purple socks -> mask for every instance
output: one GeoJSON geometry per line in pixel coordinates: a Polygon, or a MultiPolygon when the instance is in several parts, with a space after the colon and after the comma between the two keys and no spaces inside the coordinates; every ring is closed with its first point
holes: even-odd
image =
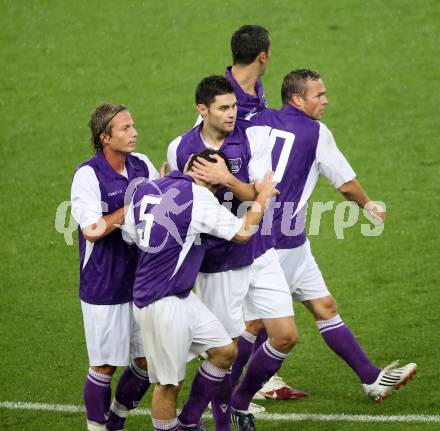
{"type": "Polygon", "coordinates": [[[369,359],[363,350],[359,343],[350,330],[344,323],[338,314],[331,319],[323,321],[316,321],[316,324],[321,334],[328,346],[348,364],[358,376],[362,383],[367,384],[373,383],[379,375],[380,371],[369,359]]]}
{"type": "Polygon", "coordinates": [[[198,427],[202,415],[213,395],[222,387],[227,371],[227,370],[216,367],[207,360],[205,360],[200,367],[194,378],[188,400],[184,406],[178,418],[180,425],[198,427]]]}
{"type": "Polygon", "coordinates": [[[111,397],[111,384],[112,376],[107,375],[96,372],[91,369],[89,369],[86,380],[85,381],[83,394],[86,413],[88,423],[97,427],[101,425],[104,430],[107,421],[111,397]]]}
{"type": "Polygon", "coordinates": [[[223,380],[220,388],[216,392],[211,400],[212,412],[214,420],[215,426],[216,431],[230,431],[230,405],[232,393],[233,389],[231,383],[231,374],[229,370],[223,380]]]}
{"type": "Polygon", "coordinates": [[[234,392],[232,397],[231,406],[236,410],[247,411],[252,398],[257,391],[262,387],[264,383],[268,380],[277,372],[287,355],[277,351],[266,340],[254,354],[248,366],[247,371],[239,387],[234,392]]]}
{"type": "Polygon", "coordinates": [[[150,384],[147,371],[140,368],[135,362],[131,362],[128,367],[127,366],[119,379],[114,400],[111,406],[107,427],[111,431],[117,431],[124,428],[125,419],[128,417],[130,410],[134,409],[148,389],[150,384]]]}
{"type": "Polygon", "coordinates": [[[237,386],[239,380],[244,368],[248,361],[253,351],[255,342],[257,337],[248,332],[244,331],[238,340],[237,347],[237,356],[233,364],[231,374],[231,383],[233,388],[237,386]]]}

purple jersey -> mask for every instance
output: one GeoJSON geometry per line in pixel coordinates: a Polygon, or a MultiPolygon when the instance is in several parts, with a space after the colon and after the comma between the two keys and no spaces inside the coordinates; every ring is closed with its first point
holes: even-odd
{"type": "Polygon", "coordinates": [[[202,232],[210,234],[229,240],[242,228],[242,220],[234,216],[230,212],[220,205],[214,195],[206,188],[195,184],[193,178],[173,170],[169,175],[161,179],[140,184],[135,191],[126,219],[124,238],[135,242],[140,247],[134,285],[134,301],[137,307],[142,307],[167,296],[187,297],[192,289],[204,256],[204,247],[196,240],[202,232]]]}
{"type": "Polygon", "coordinates": [[[102,215],[110,214],[123,207],[125,193],[130,181],[138,177],[155,178],[157,173],[146,157],[142,155],[128,154],[125,165],[127,177],[118,173],[110,166],[102,153],[99,153],[79,166],[76,171],[72,185],[72,213],[79,224],[80,284],[79,293],[81,300],[91,304],[104,305],[121,304],[132,300],[133,281],[137,255],[136,247],[130,247],[123,240],[119,228],[103,238],[93,243],[85,240],[81,229],[97,222],[102,215]]]}
{"type": "Polygon", "coordinates": [[[225,76],[231,83],[234,89],[235,94],[237,99],[237,117],[242,119],[246,118],[251,114],[259,113],[264,110],[267,106],[267,104],[262,83],[260,79],[257,80],[255,89],[258,96],[254,96],[244,92],[243,90],[234,78],[231,73],[231,66],[226,68],[225,76]]]}
{"type": "MultiPolygon", "coordinates": [[[[226,136],[223,144],[219,150],[223,152],[230,161],[232,172],[240,181],[247,183],[261,179],[270,168],[270,158],[268,132],[267,128],[254,125],[246,120],[237,120],[235,130],[226,136]]],[[[215,273],[240,268],[252,264],[253,260],[262,254],[268,249],[274,246],[274,240],[270,235],[262,236],[256,233],[247,244],[236,244],[213,238],[208,239],[206,255],[200,272],[215,273]]],[[[201,136],[201,130],[203,122],[171,143],[168,152],[168,161],[172,169],[177,169],[182,171],[189,157],[207,148],[201,136]]],[[[241,203],[237,198],[233,197],[231,192],[226,189],[223,189],[217,193],[218,200],[231,210],[233,214],[244,215],[237,212],[241,203]]]]}
{"type": "Polygon", "coordinates": [[[272,167],[280,194],[276,199],[275,207],[273,207],[273,222],[272,229],[276,242],[276,248],[295,248],[306,242],[305,221],[306,206],[320,174],[325,175],[336,188],[355,177],[355,173],[339,150],[329,129],[322,123],[309,117],[302,111],[290,105],[284,105],[280,111],[269,109],[252,117],[251,121],[271,127],[270,139],[272,151],[272,167]]]}

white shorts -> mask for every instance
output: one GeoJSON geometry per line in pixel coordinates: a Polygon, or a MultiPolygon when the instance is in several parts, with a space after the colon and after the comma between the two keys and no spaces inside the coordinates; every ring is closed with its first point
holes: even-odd
{"type": "Polygon", "coordinates": [[[308,239],[304,244],[296,248],[290,249],[277,249],[278,256],[290,289],[293,299],[301,302],[309,300],[321,298],[330,295],[324,280],[314,257],[311,252],[310,244],[308,239]]]}
{"type": "Polygon", "coordinates": [[[217,273],[199,273],[196,280],[196,289],[197,295],[201,300],[214,314],[224,327],[231,338],[235,338],[241,335],[245,327],[243,316],[243,303],[249,287],[250,266],[241,268],[217,273]]]}
{"type": "Polygon", "coordinates": [[[187,298],[179,298],[175,296],[165,297],[142,308],[134,307],[134,315],[140,327],[148,365],[149,379],[151,383],[170,384],[177,386],[185,377],[185,370],[189,352],[194,355],[198,355],[211,348],[227,346],[232,342],[225,329],[218,320],[196,296],[191,292],[187,298]]]}
{"type": "Polygon", "coordinates": [[[291,316],[294,314],[291,294],[282,269],[280,265],[276,251],[272,248],[256,259],[250,267],[250,280],[248,293],[243,304],[244,316],[246,321],[261,319],[270,319],[291,316]]]}
{"type": "Polygon", "coordinates": [[[81,306],[83,315],[85,335],[90,366],[99,366],[107,364],[114,366],[124,366],[128,365],[131,359],[145,356],[144,352],[139,328],[133,316],[133,302],[121,304],[111,305],[97,305],[91,304],[81,301],[81,306]]]}

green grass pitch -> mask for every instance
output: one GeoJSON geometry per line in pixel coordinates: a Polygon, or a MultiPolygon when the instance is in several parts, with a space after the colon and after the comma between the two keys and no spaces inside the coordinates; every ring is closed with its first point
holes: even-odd
{"type": "MultiPolygon", "coordinates": [[[[434,0],[302,1],[113,1],[0,0],[0,117],[1,121],[0,326],[0,400],[81,405],[87,361],[78,296],[78,255],[76,241],[69,247],[55,228],[55,213],[60,202],[69,200],[73,168],[91,154],[87,126],[90,113],[99,102],[110,100],[126,104],[136,119],[139,134],[137,150],[148,154],[158,167],[170,140],[192,126],[196,116],[192,94],[199,80],[210,73],[222,74],[230,61],[229,42],[232,32],[242,24],[258,23],[270,29],[273,43],[273,59],[263,80],[269,105],[280,107],[279,91],[283,75],[297,67],[318,69],[324,77],[330,101],[324,119],[371,197],[386,202],[388,212],[384,234],[373,239],[360,235],[360,222],[345,231],[345,240],[336,240],[331,213],[324,214],[319,235],[311,237],[312,247],[329,287],[338,301],[341,314],[377,365],[384,366],[396,359],[418,362],[419,372],[414,382],[378,407],[367,400],[355,376],[322,342],[310,315],[298,304],[296,308],[300,342],[283,367],[281,375],[296,387],[309,390],[310,399],[292,402],[264,402],[269,413],[305,413],[387,415],[440,415],[439,366],[440,325],[439,230],[440,121],[438,117],[440,38],[439,34],[440,4],[434,0]]],[[[84,415],[0,408],[0,430],[85,430],[84,415]]],[[[258,430],[438,430],[439,423],[384,423],[259,421],[258,430]]],[[[320,181],[312,199],[318,201],[343,200],[325,181],[320,181]]],[[[148,416],[133,416],[126,422],[129,431],[152,429],[148,416]]],[[[150,394],[142,402],[141,407],[150,407],[150,394]]],[[[189,365],[188,380],[192,377],[196,364],[189,365]]],[[[187,384],[180,400],[187,394],[187,384]]]]}

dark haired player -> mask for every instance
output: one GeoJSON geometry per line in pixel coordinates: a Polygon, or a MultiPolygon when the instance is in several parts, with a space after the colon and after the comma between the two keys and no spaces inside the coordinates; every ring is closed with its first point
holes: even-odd
{"type": "MultiPolygon", "coordinates": [[[[211,240],[196,283],[197,293],[202,300],[224,325],[231,338],[235,339],[241,335],[244,329],[243,314],[244,299],[249,296],[250,317],[263,319],[271,339],[263,344],[256,354],[256,360],[250,363],[241,391],[236,397],[235,416],[243,415],[252,421],[248,411],[251,398],[264,382],[274,374],[295,344],[296,332],[292,318],[293,312],[291,296],[276,254],[271,236],[263,236],[258,233],[246,246],[211,240]]],[[[206,148],[220,149],[228,158],[232,168],[232,175],[221,161],[212,167],[202,160],[195,160],[193,169],[197,178],[211,184],[220,184],[224,187],[216,196],[234,213],[238,213],[241,203],[253,201],[258,192],[254,184],[270,167],[270,153],[268,128],[254,125],[244,120],[236,120],[236,99],[232,85],[225,77],[211,76],[202,80],[197,87],[195,99],[198,111],[203,118],[203,122],[173,141],[168,148],[168,160],[170,167],[182,170],[189,156],[206,148]]],[[[212,401],[212,405],[216,428],[220,430],[230,429],[228,411],[232,389],[230,375],[226,375],[223,394],[212,401]]]]}
{"type": "Polygon", "coordinates": [[[199,180],[192,170],[195,157],[205,160],[209,169],[221,160],[225,163],[225,156],[215,151],[206,149],[192,157],[185,173],[173,171],[164,178],[138,185],[127,215],[124,237],[137,243],[140,249],[134,284],[135,315],[141,329],[144,346],[149,366],[150,381],[156,384],[153,395],[151,412],[154,430],[199,430],[201,417],[209,401],[222,387],[222,383],[235,356],[235,347],[227,332],[217,318],[191,291],[204,256],[205,247],[195,244],[196,237],[203,233],[240,243],[247,242],[262,218],[267,201],[278,192],[272,179],[274,173],[268,173],[259,188],[255,203],[246,213],[243,219],[238,218],[220,204],[213,194],[220,186],[199,180]],[[188,354],[198,355],[205,351],[208,358],[201,365],[194,379],[188,400],[178,418],[176,416],[176,404],[177,396],[184,378],[188,354]]]}
{"type": "Polygon", "coordinates": [[[132,290],[137,251],[122,240],[121,231],[116,227],[124,221],[124,195],[128,185],[134,178],[143,177],[151,179],[158,179],[158,173],[147,157],[134,152],[137,136],[132,116],[125,106],[107,103],[96,107],[90,119],[91,140],[95,153],[93,157],[80,165],[74,175],[71,191],[72,213],[79,225],[80,279],[80,296],[90,368],[84,386],[84,398],[88,431],[111,430],[122,430],[129,411],[135,407],[149,386],[148,374],[140,334],[132,313],[132,290]],[[111,381],[117,367],[127,365],[118,383],[109,418],[111,394],[111,381]]]}

